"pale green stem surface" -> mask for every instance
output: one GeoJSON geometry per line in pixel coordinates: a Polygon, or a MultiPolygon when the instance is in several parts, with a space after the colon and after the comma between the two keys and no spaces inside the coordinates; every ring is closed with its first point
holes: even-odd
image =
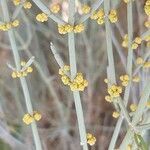
{"type": "MultiPolygon", "coordinates": [[[[113,54],[112,43],[111,38],[110,38],[112,33],[111,32],[110,23],[107,17],[105,19],[105,23],[106,37],[107,49],[108,61],[107,76],[110,81],[111,84],[115,84],[116,82],[115,72],[114,61],[113,54]]],[[[104,0],[104,10],[106,15],[108,15],[110,8],[110,1],[108,0],[104,0]]],[[[115,145],[116,139],[118,138],[113,138],[114,136],[116,137],[116,134],[118,133],[114,133],[112,137],[112,140],[111,140],[108,150],[113,150],[115,145]]],[[[117,107],[116,104],[115,107],[117,107]]],[[[119,122],[118,124],[120,124],[119,122]]]]}
{"type": "Polygon", "coordinates": [[[138,126],[137,127],[138,130],[149,130],[150,128],[150,123],[148,124],[146,124],[138,126]]]}
{"type": "Polygon", "coordinates": [[[49,18],[50,18],[54,21],[59,24],[65,24],[65,21],[64,21],[60,18],[52,13],[51,12],[47,6],[40,0],[32,0],[39,8],[40,10],[49,16],[49,18]]]}
{"type": "MultiPolygon", "coordinates": [[[[86,135],[86,131],[85,126],[83,113],[81,101],[80,95],[78,91],[74,91],[76,92],[73,92],[73,94],[75,105],[77,117],[79,130],[80,135],[81,145],[83,146],[83,150],[88,150],[86,135]]],[[[75,48],[75,44],[74,33],[72,32],[70,33],[68,33],[68,37],[69,53],[69,57],[70,65],[71,71],[70,69],[71,75],[71,79],[74,79],[75,75],[76,77],[77,71],[76,57],[75,48]]],[[[69,0],[69,24],[74,25],[74,21],[75,17],[74,19],[75,11],[75,1],[73,0],[69,0]]]]}
{"type": "MultiPolygon", "coordinates": [[[[132,18],[133,18],[132,15],[132,2],[129,2],[127,5],[127,12],[128,28],[128,51],[127,66],[127,72],[130,77],[132,76],[132,65],[133,55],[133,51],[131,47],[133,35],[133,31],[132,18]]],[[[114,149],[116,143],[121,127],[123,121],[123,117],[122,116],[119,118],[114,131],[111,142],[110,143],[110,147],[109,145],[110,150],[114,149]],[[113,138],[114,137],[116,138],[113,138]]],[[[131,85],[131,81],[126,88],[125,91],[124,98],[125,108],[128,102],[130,90],[131,85]]],[[[126,120],[128,121],[129,124],[130,122],[130,120],[126,120]]]]}
{"type": "MultiPolygon", "coordinates": [[[[107,86],[111,86],[112,84],[116,84],[116,79],[115,70],[114,59],[113,55],[112,40],[111,41],[112,34],[110,24],[108,17],[107,16],[105,19],[106,38],[107,47],[108,63],[107,74],[109,82],[109,85],[107,86]]],[[[119,104],[120,107],[124,116],[128,122],[130,122],[130,118],[126,109],[120,97],[118,103],[115,103],[114,102],[115,107],[117,110],[118,112],[118,104],[119,104]]],[[[109,12],[110,8],[110,1],[108,0],[104,0],[104,10],[106,15],[106,17],[109,12]]]]}
{"type": "MultiPolygon", "coordinates": [[[[14,32],[13,34],[13,29],[12,29],[8,31],[8,34],[13,53],[16,66],[16,69],[19,70],[20,70],[20,57],[18,52],[17,45],[15,39],[14,32]]],[[[28,112],[28,113],[32,114],[33,112],[32,104],[31,101],[28,88],[27,83],[25,78],[20,78],[20,80],[23,91],[25,97],[26,105],[28,112]]],[[[37,128],[35,120],[31,125],[32,130],[35,144],[36,148],[36,150],[42,150],[41,142],[40,141],[39,134],[37,128]]],[[[4,21],[8,22],[10,21],[8,9],[7,4],[8,3],[4,0],[1,1],[1,2],[3,14],[4,16],[4,21]]]]}
{"type": "MultiPolygon", "coordinates": [[[[112,42],[111,37],[112,37],[111,33],[112,34],[111,32],[110,23],[108,19],[108,17],[105,18],[105,22],[106,38],[107,49],[108,61],[109,69],[111,70],[108,72],[112,74],[109,76],[109,80],[111,81],[108,81],[112,84],[116,84],[115,68],[114,63],[113,50],[112,46],[112,42]]],[[[110,0],[104,0],[104,9],[106,16],[109,12],[110,8],[110,0]]]]}
{"type": "MultiPolygon", "coordinates": [[[[145,107],[145,105],[148,99],[149,99],[150,93],[150,85],[149,87],[150,83],[150,80],[148,80],[146,85],[144,89],[143,88],[143,92],[140,100],[138,106],[137,110],[134,116],[133,117],[132,123],[134,126],[139,122],[141,117],[143,113],[142,112],[144,111],[145,107]]],[[[121,145],[120,144],[120,149],[122,149],[126,147],[127,147],[127,146],[131,141],[132,138],[134,134],[134,132],[129,129],[121,145]]]]}

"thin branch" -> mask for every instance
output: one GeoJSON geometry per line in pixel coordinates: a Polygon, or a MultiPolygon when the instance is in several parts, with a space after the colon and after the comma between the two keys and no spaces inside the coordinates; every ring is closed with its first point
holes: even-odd
{"type": "Polygon", "coordinates": [[[79,24],[84,22],[91,16],[93,12],[97,10],[103,2],[105,0],[98,0],[91,6],[91,10],[90,13],[87,14],[82,16],[81,17],[79,20],[77,20],[75,24],[79,24]]]}
{"type": "MultiPolygon", "coordinates": [[[[133,51],[131,47],[133,34],[132,16],[132,1],[130,1],[127,5],[127,11],[128,27],[128,37],[129,41],[128,44],[129,42],[128,47],[129,47],[128,51],[127,66],[127,72],[130,77],[132,76],[132,65],[133,55],[133,51]]],[[[123,119],[121,116],[117,122],[117,125],[115,129],[112,137],[116,136],[116,138],[111,140],[109,148],[112,149],[110,148],[114,149],[116,141],[117,141],[117,138],[119,134],[123,120],[123,119]]],[[[125,106],[126,106],[128,101],[129,95],[131,84],[130,82],[129,85],[126,87],[124,97],[125,106]]]]}
{"type": "Polygon", "coordinates": [[[52,13],[51,12],[47,6],[40,0],[32,0],[39,8],[40,10],[46,14],[54,21],[59,24],[65,24],[65,21],[60,18],[57,16],[56,16],[52,13]]]}
{"type": "MultiPolygon", "coordinates": [[[[8,33],[9,38],[12,49],[17,70],[20,70],[21,66],[20,65],[20,57],[18,52],[17,45],[16,43],[14,34],[13,29],[11,30],[9,30],[8,33]]],[[[27,84],[26,79],[22,77],[21,79],[20,77],[20,80],[23,91],[26,103],[26,108],[27,106],[28,113],[33,113],[33,110],[31,101],[29,92],[27,84]]],[[[36,148],[36,150],[42,150],[41,142],[40,141],[39,134],[37,128],[36,123],[34,120],[33,123],[31,125],[32,130],[35,144],[36,148]]],[[[7,3],[6,1],[1,1],[2,9],[5,21],[9,22],[10,21],[9,14],[8,10],[7,3]]]]}

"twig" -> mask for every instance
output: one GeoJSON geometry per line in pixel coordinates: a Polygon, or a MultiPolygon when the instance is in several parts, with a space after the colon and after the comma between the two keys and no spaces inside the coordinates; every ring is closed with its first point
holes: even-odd
{"type": "MultiPolygon", "coordinates": [[[[64,122],[65,119],[64,118],[64,113],[62,108],[62,104],[61,104],[57,95],[55,91],[55,89],[54,89],[52,84],[49,84],[49,80],[50,76],[45,74],[40,65],[37,61],[34,61],[33,63],[37,69],[39,73],[41,76],[41,77],[48,88],[49,92],[49,94],[50,92],[52,96],[57,107],[57,109],[59,113],[61,120],[64,124],[65,120],[64,122]]],[[[18,32],[16,32],[16,36],[18,40],[20,43],[21,44],[23,44],[23,40],[21,36],[20,36],[18,32]]],[[[27,57],[31,57],[32,56],[31,52],[27,49],[26,48],[25,53],[29,56],[27,57]]]]}
{"type": "Polygon", "coordinates": [[[105,0],[98,0],[92,5],[90,13],[87,14],[82,16],[81,17],[79,20],[77,20],[75,24],[83,23],[84,22],[91,16],[93,12],[97,10],[103,2],[105,0]]]}
{"type": "MultiPolygon", "coordinates": [[[[131,47],[133,34],[132,16],[132,1],[130,1],[127,5],[127,11],[128,15],[127,13],[128,19],[128,40],[129,38],[128,47],[129,47],[128,51],[127,66],[127,72],[130,77],[132,76],[132,63],[133,55],[133,51],[131,47]]],[[[117,138],[119,134],[120,130],[123,120],[123,119],[121,116],[117,122],[117,125],[115,129],[112,137],[116,136],[114,140],[113,137],[110,143],[111,148],[110,146],[110,148],[114,149],[117,138]]],[[[125,106],[126,106],[128,101],[130,89],[131,83],[128,83],[130,84],[126,87],[124,96],[125,106]]]]}
{"type": "MultiPolygon", "coordinates": [[[[81,145],[83,146],[83,150],[88,150],[86,135],[86,131],[84,121],[82,106],[81,101],[80,95],[78,91],[74,91],[76,92],[73,92],[74,99],[76,111],[78,123],[79,131],[80,135],[81,145]]],[[[72,79],[76,76],[77,72],[76,60],[75,49],[75,45],[74,34],[75,33],[71,32],[69,33],[68,34],[68,39],[69,53],[70,69],[71,67],[70,73],[71,71],[71,79],[72,79]]],[[[75,6],[75,1],[73,0],[69,0],[69,24],[74,25],[75,6]]]]}
{"type": "MultiPolygon", "coordinates": [[[[143,113],[143,111],[145,108],[145,104],[147,101],[150,95],[150,88],[149,83],[150,85],[150,81],[149,79],[144,89],[143,88],[143,92],[140,100],[138,106],[137,110],[134,116],[133,117],[132,124],[135,126],[139,121],[143,113]]],[[[131,140],[131,139],[133,136],[133,131],[132,133],[131,129],[129,129],[123,141],[122,142],[121,146],[120,144],[120,149],[121,149],[127,146],[127,145],[131,140]]]]}
{"type": "MultiPolygon", "coordinates": [[[[76,107],[77,115],[79,126],[79,128],[80,132],[81,132],[85,131],[81,128],[84,128],[82,126],[84,125],[81,124],[83,119],[82,116],[83,118],[82,114],[83,116],[83,112],[80,111],[81,107],[81,103],[78,102],[79,99],[80,101],[80,97],[79,92],[74,92],[75,105],[76,107]]],[[[50,46],[56,60],[59,66],[62,67],[64,66],[64,64],[62,60],[57,51],[52,43],[50,43],[50,46]]],[[[81,134],[82,134],[84,133],[80,133],[80,134],[81,138],[81,143],[85,144],[83,146],[83,149],[86,150],[87,150],[85,145],[86,145],[84,139],[82,139],[83,134],[82,136],[81,134]]],[[[86,131],[85,133],[85,139],[86,137],[86,131]]],[[[70,66],[71,68],[71,63],[70,66]]]]}
{"type": "Polygon", "coordinates": [[[149,124],[145,124],[138,126],[137,127],[138,130],[149,130],[150,128],[150,122],[149,124]]]}
{"type": "MultiPolygon", "coordinates": [[[[20,58],[17,47],[14,35],[13,29],[11,30],[9,30],[8,33],[9,38],[11,46],[12,46],[12,50],[14,57],[15,62],[17,70],[20,70],[21,66],[20,68],[20,58]]],[[[26,80],[25,78],[20,78],[20,80],[23,91],[25,97],[26,105],[28,112],[29,113],[33,113],[33,110],[31,101],[29,92],[26,80]]],[[[33,123],[31,125],[32,130],[34,138],[35,146],[36,146],[36,150],[42,150],[42,148],[38,132],[37,128],[36,123],[34,120],[33,123]]],[[[1,1],[2,8],[5,21],[9,22],[10,21],[9,14],[8,10],[7,3],[6,1],[1,1]]]]}
{"type": "Polygon", "coordinates": [[[50,11],[46,5],[40,0],[32,0],[39,8],[40,10],[41,8],[41,11],[48,15],[52,20],[59,24],[65,24],[65,21],[61,19],[57,16],[56,16],[52,13],[50,11]]]}
{"type": "Polygon", "coordinates": [[[53,44],[54,43],[50,43],[50,47],[54,56],[54,57],[56,60],[60,68],[63,68],[64,64],[64,63],[57,51],[53,44]]]}
{"type": "Polygon", "coordinates": [[[123,65],[126,70],[126,59],[123,53],[123,50],[119,44],[117,40],[113,31],[112,32],[112,41],[115,47],[116,47],[116,51],[117,51],[119,55],[123,65]]]}
{"type": "MultiPolygon", "coordinates": [[[[109,80],[111,81],[108,81],[112,84],[115,84],[116,82],[115,70],[114,61],[113,52],[112,43],[112,39],[111,41],[112,34],[110,26],[110,23],[107,17],[105,18],[105,22],[106,38],[107,49],[108,61],[109,69],[110,69],[109,73],[111,73],[109,80]]],[[[104,8],[105,14],[108,14],[109,13],[110,5],[110,0],[104,0],[104,8]]]]}
{"type": "MultiPolygon", "coordinates": [[[[133,76],[135,76],[139,71],[142,67],[144,65],[139,65],[133,72],[133,76]]],[[[148,51],[145,55],[143,61],[144,59],[144,62],[148,59],[150,55],[150,51],[148,51]]]]}

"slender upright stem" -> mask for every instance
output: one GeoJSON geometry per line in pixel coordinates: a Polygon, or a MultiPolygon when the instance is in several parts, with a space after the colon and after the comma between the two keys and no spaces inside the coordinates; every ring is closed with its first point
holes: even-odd
{"type": "MultiPolygon", "coordinates": [[[[17,45],[16,43],[14,34],[13,29],[12,29],[8,31],[8,34],[13,53],[16,66],[16,69],[19,70],[20,70],[20,57],[18,52],[17,45]]],[[[32,104],[31,101],[29,92],[26,80],[23,76],[22,78],[20,78],[21,85],[23,90],[24,95],[27,109],[28,113],[32,114],[33,112],[32,104]]],[[[34,120],[33,123],[31,125],[32,130],[35,144],[36,148],[36,150],[42,150],[41,142],[40,141],[39,134],[37,128],[36,123],[34,120]]],[[[1,1],[1,2],[3,14],[4,16],[4,21],[8,22],[10,21],[8,9],[7,4],[8,3],[4,0],[1,1]]]]}
{"type": "Polygon", "coordinates": [[[50,18],[54,21],[59,24],[65,24],[65,21],[64,21],[57,16],[56,16],[52,13],[51,12],[47,6],[40,0],[32,0],[39,8],[40,10],[49,16],[49,18],[50,18]]]}
{"type": "MultiPolygon", "coordinates": [[[[110,79],[111,84],[116,83],[115,70],[114,64],[113,51],[112,47],[111,34],[112,34],[111,31],[110,24],[108,19],[106,16],[105,20],[105,24],[106,36],[107,47],[108,63],[107,76],[109,76],[109,81],[110,79]],[[111,75],[108,74],[112,73],[111,74],[111,75]]],[[[110,0],[104,0],[104,10],[106,15],[108,15],[110,8],[110,0]]],[[[109,150],[110,150],[114,149],[115,143],[117,139],[116,137],[117,133],[114,133],[112,137],[112,139],[109,146],[109,150]],[[114,137],[115,135],[115,139],[114,137]]],[[[121,125],[120,124],[119,122],[117,126],[121,125]]]]}
{"type": "MultiPolygon", "coordinates": [[[[111,74],[109,79],[111,84],[115,84],[116,82],[115,71],[114,60],[113,53],[112,42],[111,37],[112,37],[111,33],[112,34],[110,26],[110,23],[107,16],[105,19],[105,25],[106,37],[107,51],[108,59],[108,63],[111,74]]],[[[110,7],[110,0],[104,0],[104,10],[106,15],[110,14],[109,13],[110,7]]]]}
{"type": "Polygon", "coordinates": [[[111,138],[111,141],[109,145],[109,149],[107,150],[113,150],[115,147],[116,141],[117,141],[120,130],[122,124],[123,118],[124,117],[120,116],[116,124],[115,129],[111,138]]]}
{"type": "MultiPolygon", "coordinates": [[[[132,1],[130,1],[127,5],[127,13],[128,29],[128,50],[127,65],[127,72],[130,78],[132,77],[132,73],[133,59],[133,49],[131,48],[133,36],[133,23],[132,8],[132,1]]],[[[131,82],[132,81],[130,81],[127,87],[126,86],[124,97],[125,105],[127,105],[130,92],[131,82]]]]}
{"type": "MultiPolygon", "coordinates": [[[[88,150],[86,135],[86,132],[84,120],[82,107],[80,95],[78,91],[74,91],[76,92],[73,92],[73,94],[75,105],[77,117],[79,129],[81,144],[83,146],[83,150],[88,150]]],[[[68,33],[68,38],[69,52],[69,56],[71,72],[71,79],[72,79],[76,76],[77,72],[76,60],[75,45],[74,33],[72,32],[70,33],[68,33]]],[[[75,6],[75,0],[69,0],[69,24],[74,25],[75,6]]]]}
{"type": "MultiPolygon", "coordinates": [[[[139,122],[141,117],[143,113],[143,111],[145,108],[145,104],[147,101],[150,95],[150,88],[149,83],[150,85],[150,80],[148,80],[146,85],[144,89],[143,88],[143,92],[140,100],[139,103],[137,110],[134,116],[133,117],[132,123],[134,126],[139,122]]],[[[129,129],[126,134],[124,139],[123,140],[121,146],[120,144],[120,149],[122,149],[128,145],[131,141],[132,138],[134,134],[132,130],[131,132],[131,129],[129,129]]]]}
{"type": "MultiPolygon", "coordinates": [[[[128,52],[127,65],[127,69],[126,69],[129,76],[131,77],[132,75],[132,65],[133,55],[133,51],[131,47],[133,35],[133,31],[132,16],[132,1],[130,1],[127,5],[127,12],[128,28],[128,52]]],[[[110,150],[113,149],[114,149],[116,141],[117,141],[117,138],[119,134],[123,120],[123,119],[122,115],[118,120],[116,127],[113,134],[112,139],[110,143],[109,148],[110,150]]],[[[129,95],[131,85],[131,81],[126,88],[125,91],[124,98],[125,106],[126,106],[128,101],[129,95]]]]}
{"type": "MultiPolygon", "coordinates": [[[[108,60],[107,75],[109,82],[108,87],[112,85],[112,84],[116,84],[116,76],[115,71],[114,58],[113,54],[112,39],[112,34],[110,24],[108,17],[105,17],[105,24],[106,36],[107,52],[108,60]]],[[[110,0],[104,0],[104,7],[105,15],[107,16],[109,14],[110,8],[110,0]]],[[[115,102],[113,103],[117,111],[119,111],[119,110],[118,106],[122,103],[121,102],[117,103],[115,102]]],[[[122,104],[120,107],[122,108],[122,104]]],[[[125,116],[127,115],[126,113],[125,116]]]]}

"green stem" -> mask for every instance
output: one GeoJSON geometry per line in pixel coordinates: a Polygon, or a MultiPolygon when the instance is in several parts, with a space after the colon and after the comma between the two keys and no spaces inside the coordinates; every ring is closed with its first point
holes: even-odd
{"type": "MultiPolygon", "coordinates": [[[[83,150],[88,150],[86,135],[86,131],[85,126],[83,113],[81,101],[80,95],[78,91],[74,91],[76,92],[73,92],[73,94],[75,105],[77,117],[79,129],[81,144],[83,146],[83,150]]],[[[74,33],[72,32],[70,33],[68,33],[68,38],[69,52],[70,68],[71,68],[70,73],[71,71],[71,79],[74,79],[75,75],[76,77],[77,72],[76,57],[75,48],[75,44],[74,33]]],[[[69,24],[74,25],[75,6],[75,1],[73,0],[69,0],[69,24]]]]}
{"type": "MultiPolygon", "coordinates": [[[[105,19],[105,23],[106,39],[107,48],[108,62],[109,67],[108,70],[109,68],[109,73],[111,73],[111,76],[110,74],[109,79],[111,84],[115,84],[116,82],[115,72],[114,61],[113,53],[112,42],[111,37],[112,37],[111,33],[112,35],[111,31],[110,24],[108,17],[106,17],[105,19]]],[[[106,15],[109,14],[110,6],[110,0],[104,0],[104,10],[106,15]]]]}
{"type": "MultiPolygon", "coordinates": [[[[144,89],[143,88],[143,92],[140,100],[138,106],[137,110],[134,116],[133,117],[132,123],[135,127],[136,126],[138,122],[139,122],[141,117],[143,113],[144,108],[145,110],[145,105],[148,99],[149,99],[150,93],[150,88],[149,83],[150,85],[150,80],[148,80],[146,85],[144,89]]],[[[132,138],[134,134],[131,130],[132,129],[129,129],[123,141],[122,142],[121,146],[120,144],[120,149],[122,149],[127,146],[128,143],[131,142],[131,138],[132,138]]]]}
{"type": "Polygon", "coordinates": [[[54,21],[59,24],[65,24],[65,21],[61,19],[57,16],[56,16],[52,13],[51,12],[47,6],[40,0],[32,0],[39,8],[40,10],[49,16],[49,18],[50,18],[54,21]]]}
{"type": "MultiPolygon", "coordinates": [[[[8,34],[13,53],[16,66],[16,69],[19,70],[20,70],[20,57],[18,52],[17,45],[16,43],[14,34],[13,29],[12,29],[8,31],[8,34]]],[[[25,78],[20,78],[20,80],[23,91],[25,97],[26,105],[28,112],[29,113],[33,113],[33,110],[31,101],[28,88],[27,83],[25,78]]],[[[34,121],[31,125],[32,130],[35,144],[36,148],[36,150],[42,150],[42,148],[40,140],[39,135],[36,124],[34,121]]],[[[1,2],[3,14],[4,16],[4,21],[8,22],[10,21],[8,9],[7,4],[7,2],[3,0],[1,2]]]]}
{"type": "Polygon", "coordinates": [[[137,127],[138,130],[149,130],[150,128],[150,122],[149,124],[145,124],[138,126],[137,127]]]}
{"type": "MultiPolygon", "coordinates": [[[[132,2],[129,2],[127,5],[127,11],[128,27],[128,41],[129,39],[128,43],[129,41],[128,46],[128,51],[127,66],[127,72],[130,77],[132,76],[132,65],[133,55],[133,51],[131,47],[133,35],[133,30],[132,17],[133,19],[132,14],[132,2]]],[[[124,118],[120,117],[117,123],[117,125],[115,129],[112,137],[112,140],[111,140],[109,148],[112,149],[114,149],[116,141],[117,141],[117,138],[119,134],[123,120],[123,119],[124,118]],[[115,138],[113,138],[114,137],[115,135],[115,138]]],[[[131,84],[130,82],[129,85],[126,87],[124,96],[124,100],[125,106],[126,106],[128,102],[130,90],[131,84]]],[[[129,120],[127,120],[129,124],[130,122],[128,114],[126,117],[129,120]]],[[[122,104],[121,106],[123,106],[122,104]]]]}
{"type": "MultiPolygon", "coordinates": [[[[108,17],[105,18],[105,22],[106,38],[107,47],[108,63],[107,72],[107,76],[110,81],[111,84],[115,84],[116,82],[115,72],[114,61],[113,53],[112,42],[111,37],[112,37],[111,33],[112,34],[111,32],[110,23],[108,19],[108,17]]],[[[117,138],[116,134],[117,136],[118,134],[118,130],[115,130],[114,134],[113,135],[109,146],[109,150],[110,150],[114,149],[117,138]]],[[[104,10],[106,15],[110,14],[109,13],[110,7],[110,0],[104,0],[104,10]]],[[[120,120],[117,124],[117,127],[120,126],[121,122],[120,124],[120,120]]],[[[114,104],[116,108],[117,108],[116,104],[114,104]]]]}

